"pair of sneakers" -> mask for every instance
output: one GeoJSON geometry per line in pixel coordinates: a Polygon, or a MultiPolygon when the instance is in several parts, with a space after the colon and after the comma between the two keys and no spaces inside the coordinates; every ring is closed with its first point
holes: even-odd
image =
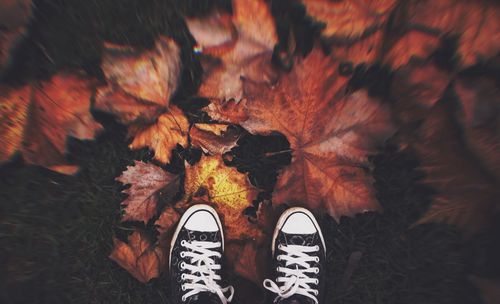
{"type": "MultiPolygon", "coordinates": [[[[226,304],[231,302],[234,294],[233,286],[221,287],[221,262],[224,249],[224,236],[220,220],[215,210],[210,206],[201,204],[193,206],[187,210],[181,218],[172,239],[170,253],[170,275],[173,295],[177,304],[226,304]]],[[[326,255],[326,249],[324,239],[319,226],[311,212],[306,209],[297,207],[286,210],[279,219],[274,232],[272,240],[273,278],[264,280],[263,285],[266,289],[275,294],[274,304],[318,304],[324,293],[323,282],[324,266],[326,255]]]]}

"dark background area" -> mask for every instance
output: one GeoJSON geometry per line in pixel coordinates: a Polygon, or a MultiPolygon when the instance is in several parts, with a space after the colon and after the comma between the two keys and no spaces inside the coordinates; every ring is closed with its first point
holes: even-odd
{"type": "MultiPolygon", "coordinates": [[[[127,147],[126,130],[106,115],[95,113],[96,119],[105,125],[105,131],[94,141],[70,140],[68,159],[82,167],[77,176],[63,176],[39,167],[24,165],[20,155],[0,168],[0,303],[169,303],[169,285],[165,275],[146,284],[140,283],[107,257],[112,250],[112,236],[125,237],[132,229],[120,221],[120,203],[124,197],[121,184],[114,180],[134,160],[150,160],[152,155],[145,150],[131,152],[127,147]]],[[[481,303],[480,294],[467,278],[471,274],[493,277],[499,262],[490,249],[497,238],[495,234],[484,233],[466,241],[453,227],[442,224],[412,225],[426,211],[434,193],[418,183],[423,174],[418,171],[418,159],[388,146],[374,159],[377,196],[384,209],[383,213],[365,213],[352,218],[342,218],[338,224],[330,216],[318,215],[326,237],[328,252],[328,303],[446,303],[463,304],[481,303]]],[[[16,50],[14,60],[2,83],[21,84],[33,79],[44,79],[63,69],[83,69],[91,76],[103,79],[100,63],[100,55],[104,40],[149,48],[159,34],[172,36],[182,48],[183,73],[180,87],[173,99],[185,111],[191,121],[202,121],[207,119],[199,110],[205,101],[194,96],[202,74],[200,63],[191,50],[195,42],[189,33],[181,15],[203,15],[215,6],[231,10],[229,1],[113,0],[34,0],[36,8],[26,37],[16,50]]],[[[287,164],[289,157],[265,158],[265,152],[279,150],[288,143],[283,136],[267,137],[246,134],[232,152],[234,159],[232,164],[250,175],[251,182],[269,192],[272,188],[279,168],[287,164]]],[[[276,54],[287,44],[285,32],[293,30],[300,39],[296,50],[303,55],[310,51],[319,26],[285,1],[273,1],[272,6],[281,38],[276,54]]],[[[383,67],[353,67],[352,88],[368,87],[373,94],[383,95],[391,80],[391,72],[383,67]]],[[[184,151],[178,148],[168,170],[180,170],[183,159],[190,160],[199,156],[199,151],[184,151]]],[[[276,61],[286,68],[286,60],[275,55],[276,61]]]]}

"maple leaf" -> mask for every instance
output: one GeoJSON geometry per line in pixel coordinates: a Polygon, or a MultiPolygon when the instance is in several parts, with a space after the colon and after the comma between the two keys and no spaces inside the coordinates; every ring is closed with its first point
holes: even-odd
{"type": "Polygon", "coordinates": [[[162,246],[153,246],[143,232],[139,231],[134,231],[128,238],[128,244],[114,238],[114,247],[109,257],[127,271],[139,281],[145,283],[159,276],[166,260],[166,252],[162,246]]]}
{"type": "Polygon", "coordinates": [[[191,146],[201,148],[205,153],[214,154],[223,154],[229,151],[233,148],[240,137],[240,133],[237,129],[226,124],[194,124],[190,131],[191,146]]]}
{"type": "MultiPolygon", "coordinates": [[[[238,101],[242,96],[242,77],[265,83],[273,82],[277,76],[271,64],[271,58],[274,46],[277,40],[274,22],[267,4],[260,0],[234,0],[232,24],[230,26],[225,19],[221,21],[230,29],[235,28],[237,33],[237,39],[232,38],[229,42],[222,42],[222,47],[215,48],[210,42],[209,52],[216,53],[216,57],[210,53],[205,57],[204,64],[205,73],[198,95],[220,102],[233,98],[238,101]],[[212,65],[215,58],[218,62],[212,65]],[[213,51],[214,47],[218,52],[213,51]]],[[[212,41],[212,32],[218,35],[219,31],[199,31],[192,28],[192,32],[197,42],[212,41]]],[[[210,21],[206,25],[209,29],[214,21],[210,21]]],[[[227,18],[216,11],[222,18],[227,18]]],[[[192,20],[188,25],[193,26],[192,20]]]]}
{"type": "Polygon", "coordinates": [[[26,162],[41,165],[53,170],[67,174],[75,173],[77,168],[66,164],[65,158],[67,137],[71,136],[80,139],[92,139],[101,127],[93,118],[90,109],[91,89],[92,85],[90,81],[77,75],[67,74],[57,74],[49,81],[45,81],[17,88],[0,88],[0,114],[1,120],[7,122],[0,127],[0,137],[4,144],[0,149],[0,161],[5,161],[16,151],[20,150],[26,162]]]}
{"type": "Polygon", "coordinates": [[[172,198],[179,191],[179,180],[178,176],[170,173],[152,164],[136,161],[134,166],[128,166],[126,170],[116,179],[124,184],[131,184],[130,188],[123,191],[126,194],[128,194],[128,198],[122,202],[122,206],[125,206],[124,215],[121,221],[142,221],[146,224],[157,212],[158,195],[160,192],[169,193],[172,198]]]}
{"type": "Polygon", "coordinates": [[[437,194],[433,200],[432,205],[425,215],[418,222],[418,224],[432,222],[444,222],[455,225],[467,234],[470,235],[482,229],[492,221],[494,212],[499,210],[497,202],[499,193],[497,183],[477,163],[462,138],[461,132],[457,125],[451,106],[451,102],[447,100],[442,100],[435,105],[416,133],[417,137],[412,146],[418,154],[421,161],[421,167],[426,173],[426,177],[423,182],[437,190],[437,194]]]}
{"type": "Polygon", "coordinates": [[[180,49],[171,38],[160,36],[152,50],[143,50],[128,46],[106,43],[101,66],[109,85],[98,89],[94,106],[96,109],[114,114],[124,123],[141,122],[152,122],[169,104],[170,98],[177,87],[181,68],[180,55],[180,49]]]}
{"type": "Polygon", "coordinates": [[[372,186],[372,178],[367,171],[371,165],[367,156],[377,152],[376,147],[384,142],[393,132],[390,116],[386,106],[368,97],[365,91],[359,91],[347,96],[344,89],[348,79],[339,75],[338,64],[326,56],[316,48],[308,57],[296,63],[292,72],[282,77],[274,87],[245,81],[245,95],[247,100],[245,111],[249,118],[240,124],[251,133],[268,134],[277,131],[286,136],[292,149],[292,164],[280,173],[273,194],[273,201],[279,204],[288,203],[326,211],[337,219],[344,215],[352,215],[362,211],[378,209],[378,205],[372,186]]]}
{"type": "Polygon", "coordinates": [[[155,153],[153,158],[165,164],[169,162],[173,150],[177,144],[186,147],[188,142],[187,138],[189,125],[188,121],[180,109],[174,106],[170,106],[167,112],[158,117],[155,123],[148,125],[137,124],[129,126],[129,135],[134,138],[129,147],[132,149],[138,149],[146,147],[152,149],[155,153]]]}
{"type": "Polygon", "coordinates": [[[32,0],[4,0],[0,2],[0,76],[9,62],[10,54],[20,39],[25,34],[29,19],[31,18],[32,12],[32,0]]]}

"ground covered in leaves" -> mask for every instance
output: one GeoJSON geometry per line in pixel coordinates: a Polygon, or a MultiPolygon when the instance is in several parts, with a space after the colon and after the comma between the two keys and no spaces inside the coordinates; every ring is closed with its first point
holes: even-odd
{"type": "MultiPolygon", "coordinates": [[[[318,214],[328,247],[327,300],[333,303],[480,303],[492,281],[500,273],[498,235],[498,165],[499,83],[498,5],[492,1],[334,1],[312,0],[290,1],[138,1],[35,0],[20,18],[3,18],[0,22],[0,118],[5,119],[0,128],[0,244],[0,303],[170,303],[166,267],[162,251],[178,216],[188,204],[210,201],[222,212],[230,243],[226,252],[228,281],[237,286],[235,303],[254,303],[266,300],[257,283],[262,280],[270,218],[284,204],[305,205],[318,214]],[[126,243],[138,237],[147,245],[148,269],[144,270],[126,243]]],[[[12,10],[12,3],[32,3],[28,0],[1,2],[12,10]]]]}

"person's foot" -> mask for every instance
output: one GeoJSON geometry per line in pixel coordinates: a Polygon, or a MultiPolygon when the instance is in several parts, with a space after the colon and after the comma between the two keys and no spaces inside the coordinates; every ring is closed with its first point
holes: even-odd
{"type": "Polygon", "coordinates": [[[276,294],[274,303],[285,304],[319,304],[324,293],[324,282],[323,277],[326,254],[326,248],[323,236],[316,220],[310,211],[306,209],[297,207],[286,210],[279,219],[274,232],[272,243],[273,264],[275,267],[273,280],[266,279],[263,284],[266,289],[276,294]]]}
{"type": "Polygon", "coordinates": [[[235,289],[231,286],[223,288],[219,285],[221,278],[221,259],[224,248],[224,239],[221,222],[215,210],[207,205],[195,205],[188,209],[182,216],[171,241],[170,256],[170,276],[173,295],[176,303],[189,304],[202,303],[225,304],[231,302],[235,289]]]}

